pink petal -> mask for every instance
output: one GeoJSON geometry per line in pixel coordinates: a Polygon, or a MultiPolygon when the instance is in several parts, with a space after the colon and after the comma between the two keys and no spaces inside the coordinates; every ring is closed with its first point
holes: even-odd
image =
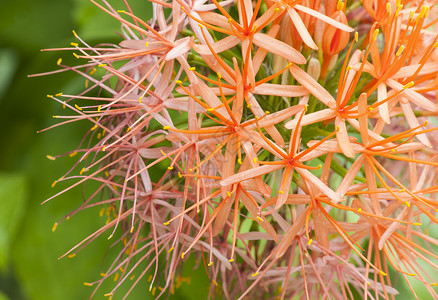
{"type": "Polygon", "coordinates": [[[284,58],[293,63],[302,64],[306,63],[305,57],[298,51],[285,43],[278,40],[266,34],[259,33],[254,34],[253,43],[259,47],[263,48],[274,54],[276,54],[284,58]]]}
{"type": "Polygon", "coordinates": [[[325,15],[319,12],[302,5],[296,4],[294,8],[310,15],[323,21],[339,29],[347,32],[351,32],[355,30],[354,29],[325,15]]]}
{"type": "Polygon", "coordinates": [[[265,83],[258,86],[256,86],[253,92],[255,94],[265,95],[269,95],[285,97],[300,97],[309,94],[309,92],[304,86],[289,85],[275,84],[265,83]]]}
{"type": "Polygon", "coordinates": [[[311,48],[315,50],[319,50],[317,46],[310,35],[306,27],[298,13],[297,13],[295,9],[288,7],[288,13],[297,31],[305,44],[311,48]]]}

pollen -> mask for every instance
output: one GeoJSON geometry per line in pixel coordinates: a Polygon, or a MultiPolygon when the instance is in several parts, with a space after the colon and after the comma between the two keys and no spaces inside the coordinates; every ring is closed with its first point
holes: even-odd
{"type": "Polygon", "coordinates": [[[379,29],[376,29],[373,33],[372,39],[373,39],[374,42],[377,38],[379,33],[379,29]]]}

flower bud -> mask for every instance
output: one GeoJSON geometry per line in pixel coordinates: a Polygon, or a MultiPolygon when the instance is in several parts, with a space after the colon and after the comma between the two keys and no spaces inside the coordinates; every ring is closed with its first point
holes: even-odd
{"type": "Polygon", "coordinates": [[[312,57],[309,62],[307,72],[311,77],[317,81],[319,79],[321,72],[321,65],[318,59],[313,57],[312,57]]]}
{"type": "MultiPolygon", "coordinates": [[[[341,30],[331,25],[327,24],[325,28],[322,43],[324,55],[332,56],[338,53],[344,49],[347,45],[349,40],[349,33],[341,30]]],[[[347,19],[343,11],[337,11],[330,17],[333,19],[344,24],[348,25],[347,19]]]]}

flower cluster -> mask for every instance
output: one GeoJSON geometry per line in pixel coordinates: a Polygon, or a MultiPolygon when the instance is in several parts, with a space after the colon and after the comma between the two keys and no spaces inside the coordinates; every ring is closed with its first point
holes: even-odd
{"type": "Polygon", "coordinates": [[[101,277],[85,285],[96,286],[94,294],[105,279],[116,276],[116,283],[107,296],[116,295],[122,284],[130,287],[125,299],[135,285],[146,282],[151,292],[158,297],[174,291],[182,279],[178,275],[184,262],[192,254],[211,280],[210,295],[233,299],[250,295],[260,298],[353,299],[355,294],[365,298],[393,298],[398,292],[391,284],[390,273],[405,280],[414,295],[413,280],[422,282],[432,298],[437,299],[436,276],[429,268],[438,269],[437,241],[427,231],[437,224],[438,198],[438,137],[434,126],[438,112],[438,8],[436,0],[339,1],[281,0],[151,0],[152,19],[147,21],[136,16],[125,0],[123,10],[116,10],[106,0],[90,1],[121,24],[122,40],[119,45],[105,44],[90,46],[74,32],[76,41],[68,48],[80,63],[72,67],[58,60],[59,71],[73,71],[86,79],[85,90],[77,95],[58,94],[48,96],[74,113],[55,117],[61,121],[52,127],[82,120],[90,121],[91,127],[76,150],[48,159],[79,154],[79,159],[72,169],[54,183],[75,181],[48,200],[88,181],[97,182],[96,188],[77,209],[60,221],[70,218],[83,209],[101,206],[100,216],[107,216],[107,222],[64,255],[71,256],[102,234],[113,240],[114,261],[106,264],[101,277]]]}

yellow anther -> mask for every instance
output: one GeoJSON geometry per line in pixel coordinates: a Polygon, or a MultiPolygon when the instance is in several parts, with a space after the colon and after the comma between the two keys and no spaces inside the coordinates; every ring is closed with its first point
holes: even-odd
{"type": "Polygon", "coordinates": [[[52,188],[56,185],[58,181],[56,179],[52,184],[51,186],[52,188]]]}
{"type": "Polygon", "coordinates": [[[165,126],[164,125],[163,130],[167,130],[170,129],[170,126],[165,126]]]}
{"type": "Polygon", "coordinates": [[[69,154],[69,157],[73,157],[78,154],[77,153],[77,152],[73,152],[69,154]]]}
{"type": "Polygon", "coordinates": [[[234,258],[230,259],[229,260],[230,263],[234,262],[234,258]]]}
{"type": "Polygon", "coordinates": [[[101,105],[99,105],[98,108],[98,112],[101,112],[101,105]]]}
{"type": "Polygon", "coordinates": [[[320,163],[318,166],[318,170],[319,170],[323,167],[322,166],[320,163]]]}
{"type": "Polygon", "coordinates": [[[183,177],[181,173],[179,171],[178,173],[178,177],[181,178],[183,177]]]}
{"type": "Polygon", "coordinates": [[[75,37],[75,38],[79,38],[76,32],[74,31],[76,30],[72,30],[72,32],[75,37]]]}
{"type": "Polygon", "coordinates": [[[372,112],[374,108],[373,107],[369,107],[368,109],[371,113],[372,112]]]}
{"type": "Polygon", "coordinates": [[[71,253],[73,254],[68,255],[68,258],[73,258],[77,255],[75,253],[71,253]]]}
{"type": "Polygon", "coordinates": [[[242,164],[242,161],[239,157],[238,162],[240,164],[242,164]]]}
{"type": "Polygon", "coordinates": [[[117,280],[119,277],[119,273],[116,273],[113,280],[116,281],[117,281],[117,280]]]}
{"type": "Polygon", "coordinates": [[[207,265],[210,266],[214,265],[213,264],[213,262],[211,262],[207,265]]]}
{"type": "Polygon", "coordinates": [[[174,167],[170,166],[169,165],[168,170],[172,170],[173,168],[174,167]]]}
{"type": "Polygon", "coordinates": [[[401,55],[403,52],[405,48],[404,44],[403,46],[402,44],[397,51],[396,54],[397,57],[401,55]]]}
{"type": "Polygon", "coordinates": [[[113,296],[113,293],[108,293],[103,295],[106,297],[110,297],[113,296]]]}
{"type": "Polygon", "coordinates": [[[58,118],[60,116],[55,116],[57,115],[51,117],[55,118],[58,118]]]}
{"type": "Polygon", "coordinates": [[[73,56],[77,59],[79,59],[79,56],[75,53],[73,53],[73,56]]]}
{"type": "Polygon", "coordinates": [[[211,281],[217,286],[219,286],[219,284],[214,280],[211,281]]]}
{"type": "Polygon", "coordinates": [[[106,64],[102,63],[104,64],[99,64],[98,67],[105,67],[108,65],[106,64]]]}
{"type": "Polygon", "coordinates": [[[197,214],[199,214],[200,213],[200,209],[198,208],[197,210],[197,214]]]}
{"type": "Polygon", "coordinates": [[[250,276],[255,277],[259,275],[259,272],[255,272],[257,273],[254,273],[250,276]]]}
{"type": "Polygon", "coordinates": [[[410,206],[409,202],[405,201],[405,205],[409,208],[410,206]]]}
{"type": "Polygon", "coordinates": [[[438,42],[436,42],[433,46],[433,48],[438,48],[438,42]]]}
{"type": "Polygon", "coordinates": [[[98,124],[97,124],[91,128],[91,131],[93,131],[98,128],[98,124]]]}
{"type": "Polygon", "coordinates": [[[106,239],[110,240],[113,236],[113,234],[112,234],[106,239]]]}
{"type": "Polygon", "coordinates": [[[336,131],[339,132],[340,131],[340,127],[339,124],[336,128],[336,131]]]}
{"type": "Polygon", "coordinates": [[[391,152],[394,153],[395,153],[395,149],[391,149],[391,152]]]}
{"type": "Polygon", "coordinates": [[[141,105],[142,101],[142,96],[140,96],[139,98],[139,102],[141,105]]]}
{"type": "Polygon", "coordinates": [[[47,95],[48,98],[53,98],[53,95],[47,95]]]}
{"type": "Polygon", "coordinates": [[[258,216],[255,218],[262,222],[264,222],[264,220],[259,216],[258,216]]]}
{"type": "Polygon", "coordinates": [[[227,20],[229,24],[230,23],[232,22],[232,18],[228,18],[227,20]]]}
{"type": "Polygon", "coordinates": [[[438,286],[438,283],[431,283],[430,286],[438,286]]]}
{"type": "Polygon", "coordinates": [[[346,71],[348,71],[352,70],[352,66],[348,66],[346,69],[346,71]]]}
{"type": "Polygon", "coordinates": [[[103,146],[102,149],[103,152],[107,151],[106,150],[106,146],[103,146]]]}
{"type": "Polygon", "coordinates": [[[132,226],[130,230],[130,233],[133,233],[134,229],[134,226],[132,226]]]}
{"type": "Polygon", "coordinates": [[[100,273],[100,276],[105,277],[108,275],[105,273],[100,273]]]}
{"type": "Polygon", "coordinates": [[[200,24],[197,25],[202,29],[203,27],[204,29],[204,25],[200,24]]]}
{"type": "Polygon", "coordinates": [[[58,225],[58,224],[56,221],[52,227],[52,231],[53,233],[56,229],[58,225]]]}
{"type": "Polygon", "coordinates": [[[206,110],[210,112],[214,111],[214,108],[209,108],[206,110]]]}
{"type": "Polygon", "coordinates": [[[354,38],[355,42],[358,42],[358,32],[356,31],[354,35],[354,38]]]}
{"type": "Polygon", "coordinates": [[[427,17],[429,13],[430,8],[428,7],[430,6],[422,6],[419,16],[419,18],[427,17]]]}
{"type": "Polygon", "coordinates": [[[82,283],[86,286],[92,286],[92,284],[87,282],[82,283]]]}
{"type": "Polygon", "coordinates": [[[427,126],[428,122],[428,120],[425,120],[423,127],[426,126],[427,126]]]}
{"type": "Polygon", "coordinates": [[[191,168],[189,168],[189,172],[193,172],[193,169],[191,168]]]}
{"type": "Polygon", "coordinates": [[[166,156],[166,154],[161,148],[160,150],[161,154],[164,156],[166,156]]]}
{"type": "Polygon", "coordinates": [[[266,116],[267,115],[271,113],[269,111],[265,111],[266,116]]]}
{"type": "Polygon", "coordinates": [[[405,192],[406,190],[407,189],[403,189],[399,190],[399,193],[405,192]]]}
{"type": "Polygon", "coordinates": [[[278,7],[274,9],[275,14],[276,13],[280,11],[280,9],[278,7]]]}
{"type": "Polygon", "coordinates": [[[62,91],[61,93],[58,93],[54,95],[58,97],[59,97],[63,95],[62,91]]]}
{"type": "Polygon", "coordinates": [[[412,225],[416,226],[420,226],[423,224],[421,223],[414,223],[412,225]]]}
{"type": "Polygon", "coordinates": [[[129,126],[126,131],[127,132],[129,132],[132,128],[129,126]]]}
{"type": "Polygon", "coordinates": [[[117,10],[117,12],[121,13],[125,13],[127,11],[123,10],[117,10]]]}
{"type": "Polygon", "coordinates": [[[75,103],[75,108],[81,111],[82,111],[82,108],[80,107],[76,104],[75,103]]]}
{"type": "Polygon", "coordinates": [[[145,45],[147,49],[149,46],[149,41],[147,41],[145,45]]]}
{"type": "Polygon", "coordinates": [[[277,193],[282,194],[284,194],[284,192],[285,191],[281,190],[277,193]]]}
{"type": "Polygon", "coordinates": [[[363,210],[360,208],[356,211],[359,213],[363,210]]]}
{"type": "Polygon", "coordinates": [[[374,42],[377,38],[379,33],[379,29],[376,29],[373,34],[373,37],[372,38],[374,42]]]}
{"type": "Polygon", "coordinates": [[[182,251],[181,258],[184,259],[184,257],[185,253],[183,252],[182,251]]]}
{"type": "Polygon", "coordinates": [[[290,62],[285,66],[288,67],[292,66],[292,64],[294,63],[290,62]]]}
{"type": "Polygon", "coordinates": [[[226,193],[228,197],[231,197],[231,194],[228,190],[226,193]]]}
{"type": "Polygon", "coordinates": [[[219,72],[217,72],[217,75],[218,79],[221,79],[222,77],[221,73],[219,72]]]}
{"type": "Polygon", "coordinates": [[[344,6],[344,4],[342,0],[339,0],[337,3],[337,10],[343,10],[344,6]]]}
{"type": "Polygon", "coordinates": [[[380,270],[379,273],[384,276],[386,276],[388,275],[384,272],[380,270]]]}
{"type": "Polygon", "coordinates": [[[308,105],[306,103],[304,106],[304,110],[306,113],[308,109],[308,105]]]}
{"type": "Polygon", "coordinates": [[[386,5],[386,9],[388,14],[390,15],[391,13],[391,4],[388,2],[386,5]]]}
{"type": "Polygon", "coordinates": [[[57,65],[60,65],[62,62],[62,58],[59,58],[57,61],[57,65]]]}
{"type": "Polygon", "coordinates": [[[95,68],[94,68],[89,72],[90,75],[94,75],[92,74],[96,73],[97,69],[95,68]]]}
{"type": "Polygon", "coordinates": [[[415,14],[416,13],[412,10],[411,12],[410,10],[408,22],[412,21],[413,18],[415,14]]]}
{"type": "Polygon", "coordinates": [[[78,47],[80,45],[78,43],[72,42],[69,44],[74,47],[78,47]]]}
{"type": "Polygon", "coordinates": [[[81,169],[80,174],[81,175],[86,172],[88,171],[88,169],[84,167],[84,168],[81,169]]]}
{"type": "Polygon", "coordinates": [[[256,163],[257,163],[257,159],[255,158],[253,158],[253,162],[256,163]]]}
{"type": "Polygon", "coordinates": [[[167,225],[171,224],[168,222],[164,222],[163,225],[167,226],[167,225]]]}
{"type": "Polygon", "coordinates": [[[251,108],[252,106],[252,104],[248,104],[247,107],[247,108],[251,108]]]}
{"type": "Polygon", "coordinates": [[[50,160],[55,160],[56,158],[50,155],[46,155],[46,157],[50,160]]]}
{"type": "Polygon", "coordinates": [[[307,244],[307,246],[310,246],[312,244],[313,240],[311,239],[310,238],[307,244]]]}
{"type": "Polygon", "coordinates": [[[195,71],[196,69],[196,67],[190,67],[189,70],[191,71],[195,71]]]}
{"type": "Polygon", "coordinates": [[[171,247],[168,251],[168,253],[171,253],[174,249],[174,247],[171,247]]]}

